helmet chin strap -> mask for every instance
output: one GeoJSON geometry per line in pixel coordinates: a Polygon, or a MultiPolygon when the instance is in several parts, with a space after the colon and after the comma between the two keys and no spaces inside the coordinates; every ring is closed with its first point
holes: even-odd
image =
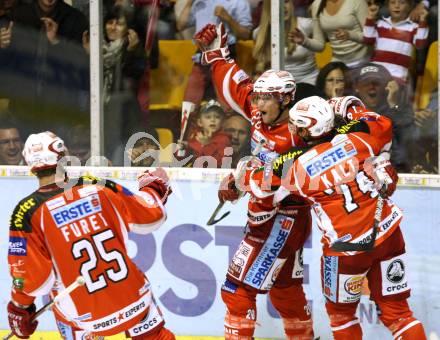
{"type": "Polygon", "coordinates": [[[272,124],[273,124],[277,123],[278,119],[279,119],[286,108],[288,104],[284,105],[283,106],[284,97],[283,97],[280,103],[279,111],[277,117],[273,120],[272,124]]]}

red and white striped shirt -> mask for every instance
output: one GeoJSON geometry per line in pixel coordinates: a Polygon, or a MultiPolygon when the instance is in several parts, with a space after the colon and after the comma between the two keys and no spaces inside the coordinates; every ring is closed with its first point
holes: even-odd
{"type": "Polygon", "coordinates": [[[383,65],[391,74],[395,78],[401,79],[406,82],[408,77],[408,69],[411,65],[412,61],[412,55],[414,47],[418,49],[422,48],[426,45],[429,29],[426,22],[422,22],[418,24],[409,19],[395,23],[392,22],[390,17],[380,19],[376,22],[367,18],[366,22],[363,29],[364,43],[372,45],[375,45],[375,50],[371,60],[372,62],[383,65]]]}

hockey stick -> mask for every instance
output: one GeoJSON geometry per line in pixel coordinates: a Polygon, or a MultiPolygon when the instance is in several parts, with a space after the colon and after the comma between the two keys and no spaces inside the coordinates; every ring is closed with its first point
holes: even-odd
{"type": "MultiPolygon", "coordinates": [[[[190,115],[194,110],[196,106],[193,102],[183,101],[182,104],[181,123],[180,132],[180,136],[178,142],[183,142],[188,124],[190,115]]],[[[177,156],[180,157],[184,157],[186,152],[185,153],[185,149],[178,149],[177,152],[177,156]]]]}
{"type": "Polygon", "coordinates": [[[210,226],[219,222],[225,218],[230,214],[230,211],[228,211],[221,216],[220,218],[216,219],[215,219],[217,215],[223,206],[225,202],[219,202],[219,203],[209,219],[207,223],[208,226],[210,226]]]}
{"type": "MultiPolygon", "coordinates": [[[[225,218],[230,214],[230,211],[228,211],[221,216],[220,218],[216,219],[216,217],[219,212],[223,206],[225,202],[219,202],[216,208],[209,219],[207,223],[208,227],[219,222],[225,218]]],[[[265,142],[265,140],[261,140],[252,152],[252,156],[250,157],[249,161],[256,157],[260,152],[262,147],[265,142]]],[[[240,180],[243,175],[245,171],[245,167],[241,168],[243,169],[236,169],[234,172],[234,178],[237,180],[235,181],[240,180]]],[[[244,195],[241,191],[238,199],[239,199],[244,195]]]]}
{"type": "Polygon", "coordinates": [[[377,200],[374,218],[374,223],[372,227],[372,232],[370,235],[370,240],[367,242],[352,243],[348,242],[338,241],[332,244],[331,249],[338,252],[355,251],[371,251],[374,247],[375,242],[377,234],[379,228],[379,224],[381,221],[381,217],[384,203],[384,199],[380,194],[377,200]]]}
{"type": "MultiPolygon", "coordinates": [[[[42,314],[52,307],[53,305],[79,287],[85,284],[85,280],[82,276],[78,276],[75,281],[64,290],[56,296],[55,295],[54,299],[46,304],[35,313],[32,317],[31,322],[35,320],[42,314]]],[[[3,337],[3,340],[6,340],[11,338],[15,335],[11,331],[7,336],[3,337]]]]}

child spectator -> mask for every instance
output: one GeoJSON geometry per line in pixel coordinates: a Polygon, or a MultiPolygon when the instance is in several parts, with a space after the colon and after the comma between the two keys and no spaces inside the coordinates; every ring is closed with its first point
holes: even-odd
{"type": "Polygon", "coordinates": [[[225,148],[231,146],[229,135],[222,131],[221,130],[225,113],[219,103],[214,100],[210,100],[205,106],[201,108],[199,115],[196,121],[196,128],[191,133],[187,142],[185,142],[188,152],[193,155],[192,163],[196,166],[207,160],[205,159],[198,160],[199,157],[210,156],[214,158],[216,162],[215,166],[209,162],[208,167],[221,167],[222,158],[224,157],[225,148]]]}
{"type": "Polygon", "coordinates": [[[395,79],[402,83],[408,83],[409,74],[408,70],[412,63],[412,58],[413,48],[421,49],[426,46],[429,30],[426,20],[428,14],[427,10],[423,8],[418,17],[418,23],[414,22],[409,18],[409,14],[413,6],[413,0],[387,0],[387,5],[390,17],[384,17],[378,20],[379,5],[375,2],[369,3],[367,19],[363,30],[364,40],[365,44],[375,45],[375,49],[371,61],[385,67],[395,79]]]}

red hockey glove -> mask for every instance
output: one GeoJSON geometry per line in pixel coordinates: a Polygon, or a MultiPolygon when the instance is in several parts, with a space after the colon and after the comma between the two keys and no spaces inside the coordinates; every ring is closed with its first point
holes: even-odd
{"type": "Polygon", "coordinates": [[[339,116],[345,119],[352,120],[353,118],[351,112],[350,114],[350,110],[354,107],[360,107],[365,108],[365,106],[362,101],[358,98],[354,96],[345,96],[341,97],[334,97],[328,100],[328,102],[333,109],[335,115],[339,116]]]}
{"type": "Polygon", "coordinates": [[[235,185],[235,179],[232,173],[222,179],[218,192],[218,197],[220,201],[221,202],[230,201],[234,201],[238,199],[239,199],[240,194],[235,185]]]}
{"type": "Polygon", "coordinates": [[[156,192],[160,197],[164,205],[166,203],[168,196],[172,193],[172,189],[169,183],[169,179],[164,169],[162,168],[157,168],[155,171],[151,172],[147,170],[139,176],[138,175],[139,190],[142,190],[144,188],[150,188],[156,191],[156,192]]]}
{"type": "Polygon", "coordinates": [[[18,307],[11,301],[10,301],[7,307],[9,325],[13,334],[19,338],[24,339],[28,339],[30,335],[34,333],[38,325],[38,321],[31,321],[32,316],[35,314],[36,310],[35,304],[33,304],[26,309],[18,307]]]}
{"type": "Polygon", "coordinates": [[[382,197],[386,198],[391,196],[395,191],[397,187],[398,179],[398,174],[394,168],[391,164],[389,160],[389,154],[385,152],[374,158],[371,164],[364,164],[364,168],[369,175],[374,179],[374,183],[376,187],[379,191],[382,197]]]}
{"type": "Polygon", "coordinates": [[[398,174],[395,169],[391,164],[389,164],[384,167],[384,171],[386,171],[387,175],[388,176],[390,180],[388,180],[389,183],[385,186],[383,186],[381,190],[381,194],[386,197],[391,197],[395,191],[397,187],[398,179],[398,174]]]}
{"type": "Polygon", "coordinates": [[[229,50],[227,44],[227,34],[225,31],[224,26],[221,22],[219,26],[208,24],[198,32],[193,37],[196,44],[202,52],[202,57],[201,62],[204,66],[212,63],[218,60],[229,60],[229,50]]]}

